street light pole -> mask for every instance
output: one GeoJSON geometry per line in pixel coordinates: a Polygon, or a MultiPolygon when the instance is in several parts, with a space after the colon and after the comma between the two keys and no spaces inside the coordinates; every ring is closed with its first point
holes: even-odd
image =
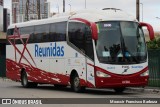
{"type": "Polygon", "coordinates": [[[41,15],[40,11],[41,7],[40,4],[41,6],[40,1],[41,0],[37,0],[37,11],[38,19],[41,19],[41,15]]]}
{"type": "Polygon", "coordinates": [[[143,21],[143,3],[139,3],[142,5],[142,23],[143,21]]]}
{"type": "Polygon", "coordinates": [[[139,19],[139,9],[140,11],[139,6],[139,0],[136,0],[136,18],[139,22],[140,17],[139,19]]]}
{"type": "Polygon", "coordinates": [[[63,0],[63,12],[65,12],[65,0],[63,0]]]}
{"type": "Polygon", "coordinates": [[[85,1],[85,10],[86,8],[86,0],[85,1]]]}

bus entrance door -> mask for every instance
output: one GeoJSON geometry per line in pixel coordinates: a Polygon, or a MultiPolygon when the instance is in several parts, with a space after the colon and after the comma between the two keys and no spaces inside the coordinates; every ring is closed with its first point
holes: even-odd
{"type": "Polygon", "coordinates": [[[87,65],[87,86],[91,88],[95,87],[95,79],[94,66],[94,62],[93,62],[87,58],[86,57],[87,65]]]}

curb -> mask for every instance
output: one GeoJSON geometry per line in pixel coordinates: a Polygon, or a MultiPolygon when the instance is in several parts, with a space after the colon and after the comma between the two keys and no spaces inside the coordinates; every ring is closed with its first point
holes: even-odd
{"type": "Polygon", "coordinates": [[[152,89],[153,88],[148,87],[144,88],[133,88],[131,87],[130,89],[130,87],[126,89],[129,91],[139,92],[146,93],[159,94],[160,94],[160,89],[156,88],[156,87],[152,89]]]}
{"type": "Polygon", "coordinates": [[[12,80],[5,77],[3,78],[4,77],[0,77],[0,81],[10,82],[14,82],[12,80]]]}

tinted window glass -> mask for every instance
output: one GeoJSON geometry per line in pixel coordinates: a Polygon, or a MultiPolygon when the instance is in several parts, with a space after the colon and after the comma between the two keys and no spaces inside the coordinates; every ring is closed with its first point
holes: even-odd
{"type": "MultiPolygon", "coordinates": [[[[64,22],[58,22],[60,23],[46,24],[42,25],[30,26],[20,28],[20,34],[23,35],[28,34],[30,35],[28,43],[34,43],[49,42],[61,41],[65,41],[66,39],[66,24],[68,23],[64,22]]],[[[13,35],[14,29],[10,29],[7,31],[7,35],[13,35]]],[[[22,44],[22,43],[19,38],[18,40],[17,38],[16,43],[17,44],[22,44]]],[[[24,41],[28,40],[24,38],[23,38],[24,41]]]]}
{"type": "Polygon", "coordinates": [[[24,27],[20,28],[20,33],[21,35],[26,34],[32,34],[34,31],[34,27],[32,26],[27,26],[29,27],[24,27]]]}
{"type": "Polygon", "coordinates": [[[8,29],[7,34],[7,36],[12,35],[13,35],[14,31],[14,29],[8,29]]]}
{"type": "Polygon", "coordinates": [[[44,25],[41,25],[35,26],[34,37],[35,42],[39,43],[40,42],[48,42],[49,38],[48,40],[49,36],[49,31],[50,25],[48,24],[44,25]]]}
{"type": "MultiPolygon", "coordinates": [[[[34,30],[34,26],[26,26],[28,27],[24,27],[20,28],[20,33],[22,36],[26,34],[29,34],[30,36],[28,43],[33,43],[34,41],[34,37],[33,39],[34,33],[33,34],[34,30]]],[[[19,40],[18,39],[16,43],[18,44],[21,44],[21,41],[19,40]]],[[[25,40],[27,39],[22,39],[25,40]]]]}
{"type": "Polygon", "coordinates": [[[101,63],[114,64],[136,64],[141,63],[146,61],[147,57],[146,47],[145,43],[144,36],[143,32],[141,28],[139,28],[138,23],[134,22],[116,21],[112,21],[110,22],[98,22],[97,25],[99,30],[98,39],[96,42],[96,49],[98,58],[101,63]]]}
{"type": "Polygon", "coordinates": [[[94,51],[93,53],[93,47],[92,36],[90,27],[86,26],[85,29],[85,52],[87,56],[93,60],[94,60],[94,53],[93,55],[94,51]]]}
{"type": "Polygon", "coordinates": [[[89,57],[89,58],[94,59],[93,48],[92,39],[90,27],[85,25],[86,24],[74,22],[71,22],[69,25],[68,33],[69,37],[69,41],[76,47],[79,49],[89,57]]]}
{"type": "Polygon", "coordinates": [[[85,50],[85,46],[84,45],[85,41],[83,40],[85,40],[84,33],[85,25],[81,23],[70,23],[69,26],[69,32],[68,30],[69,37],[69,41],[82,51],[84,52],[85,50]]]}
{"type": "Polygon", "coordinates": [[[65,22],[61,22],[59,23],[55,23],[51,24],[50,35],[50,40],[53,41],[65,41],[66,39],[66,27],[67,23],[65,22]]]}

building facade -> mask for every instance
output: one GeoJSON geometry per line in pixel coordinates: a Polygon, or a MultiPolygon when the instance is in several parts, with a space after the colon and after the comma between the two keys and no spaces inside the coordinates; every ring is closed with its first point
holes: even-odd
{"type": "Polygon", "coordinates": [[[0,0],[0,77],[5,77],[6,75],[6,63],[5,65],[6,57],[6,36],[4,35],[7,35],[3,32],[4,30],[3,25],[4,27],[4,16],[3,12],[4,14],[3,4],[3,0],[0,0]]]}
{"type": "Polygon", "coordinates": [[[38,4],[38,1],[37,3],[38,0],[18,0],[12,0],[12,23],[17,23],[26,21],[30,20],[34,20],[38,19],[38,8],[40,11],[40,19],[48,18],[48,17],[50,13],[50,3],[46,1],[48,0],[40,0],[39,1],[40,4],[38,4]]]}
{"type": "Polygon", "coordinates": [[[18,18],[19,10],[19,0],[12,0],[12,22],[14,23],[18,22],[18,18]]]}
{"type": "Polygon", "coordinates": [[[0,32],[3,31],[3,2],[4,1],[0,0],[0,32]]]}
{"type": "Polygon", "coordinates": [[[10,24],[10,10],[6,8],[4,8],[3,11],[3,32],[7,32],[7,29],[10,24]]]}
{"type": "Polygon", "coordinates": [[[0,5],[3,6],[3,0],[0,0],[0,5]]]}

